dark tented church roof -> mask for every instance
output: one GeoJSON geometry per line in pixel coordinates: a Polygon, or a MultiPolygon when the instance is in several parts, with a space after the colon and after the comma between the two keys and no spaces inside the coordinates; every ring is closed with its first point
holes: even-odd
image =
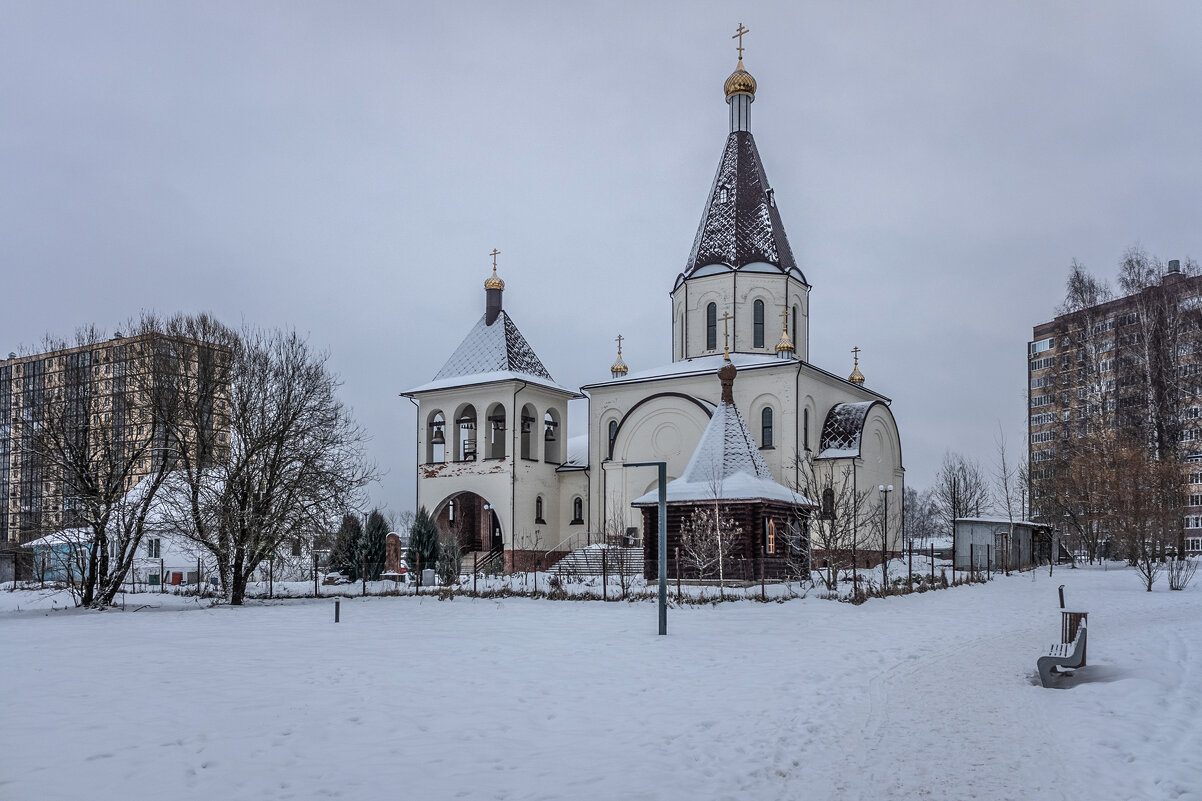
{"type": "Polygon", "coordinates": [[[720,264],[736,270],[755,262],[769,263],[786,273],[795,271],[802,281],[806,280],[797,267],[754,140],[750,131],[735,131],[729,134],[690,256],[682,277],[687,278],[706,265],[720,264]]]}

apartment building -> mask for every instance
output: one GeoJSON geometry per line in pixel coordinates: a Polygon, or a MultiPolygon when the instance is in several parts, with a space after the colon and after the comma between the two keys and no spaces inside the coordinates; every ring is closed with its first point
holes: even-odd
{"type": "Polygon", "coordinates": [[[99,460],[123,452],[139,454],[127,476],[130,487],[154,471],[179,447],[194,447],[200,425],[206,429],[215,459],[220,457],[228,440],[228,348],[154,334],[125,337],[118,335],[108,340],[23,357],[12,353],[0,363],[0,549],[12,553],[18,545],[49,532],[78,525],[78,495],[37,443],[48,425],[79,432],[79,445],[99,460]],[[201,423],[178,428],[188,433],[171,437],[162,423],[164,404],[155,402],[158,390],[168,386],[186,387],[190,393],[203,392],[201,423]]]}
{"type": "Polygon", "coordinates": [[[1058,524],[1048,497],[1062,451],[1089,431],[1123,429],[1138,436],[1158,456],[1179,462],[1183,473],[1182,513],[1187,551],[1202,552],[1202,308],[1202,275],[1187,275],[1175,259],[1159,281],[1140,291],[1066,314],[1035,326],[1028,347],[1028,438],[1032,519],[1058,524]]]}

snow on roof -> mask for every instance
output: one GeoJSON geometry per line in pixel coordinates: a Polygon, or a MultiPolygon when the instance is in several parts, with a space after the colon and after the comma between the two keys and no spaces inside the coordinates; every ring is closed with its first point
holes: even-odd
{"type": "Polygon", "coordinates": [[[538,376],[516,371],[497,371],[459,377],[450,377],[432,381],[407,391],[404,395],[412,395],[420,393],[469,385],[477,385],[507,381],[524,381],[530,384],[576,396],[580,394],[549,380],[538,376]]]}
{"type": "Polygon", "coordinates": [[[57,531],[22,544],[21,547],[30,548],[68,544],[86,544],[92,540],[93,534],[91,528],[81,527],[57,531]]]}
{"type": "Polygon", "coordinates": [[[721,264],[738,269],[750,264],[770,264],[782,273],[794,272],[805,281],[797,267],[752,134],[748,131],[736,131],[729,134],[684,273],[684,278],[709,265],[721,264]]]}
{"type": "Polygon", "coordinates": [[[862,402],[835,404],[829,411],[824,422],[817,459],[847,458],[860,456],[862,431],[869,410],[876,401],[860,401],[862,402]]]}
{"type": "Polygon", "coordinates": [[[567,438],[566,448],[567,458],[563,466],[578,467],[586,467],[588,463],[588,435],[584,434],[567,438]]]}
{"type": "MultiPolygon", "coordinates": [[[[775,481],[740,413],[734,405],[724,401],[718,405],[682,476],[667,485],[667,502],[690,502],[712,500],[775,500],[793,504],[814,506],[813,502],[775,481]]],[[[648,505],[658,503],[658,490],[653,490],[634,501],[633,505],[648,505]]]]}
{"type": "Polygon", "coordinates": [[[487,313],[483,315],[432,380],[406,393],[411,394],[459,386],[511,380],[520,380],[573,395],[579,394],[556,383],[506,312],[502,310],[490,326],[487,321],[487,313]]]}
{"type": "MultiPolygon", "coordinates": [[[[1003,517],[973,517],[971,518],[957,518],[955,523],[974,523],[995,524],[1010,525],[1011,521],[1007,518],[1003,517]]],[[[1046,528],[1050,524],[1023,520],[1019,519],[1015,519],[1012,524],[1016,526],[1037,527],[1042,527],[1046,528]]]]}
{"type": "MultiPolygon", "coordinates": [[[[638,380],[693,375],[712,375],[726,363],[722,353],[708,356],[693,358],[638,371],[631,371],[622,378],[591,385],[614,384],[638,380]]],[[[730,361],[740,370],[789,364],[796,366],[796,361],[787,362],[774,355],[737,353],[731,352],[730,361]]]]}

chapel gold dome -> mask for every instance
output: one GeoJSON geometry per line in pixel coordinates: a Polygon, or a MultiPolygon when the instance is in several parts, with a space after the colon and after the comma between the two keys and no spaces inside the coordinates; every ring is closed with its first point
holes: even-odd
{"type": "Polygon", "coordinates": [[[727,99],[736,94],[746,94],[754,96],[757,86],[755,79],[750,73],[746,71],[740,58],[735,70],[726,80],[724,86],[724,92],[727,99]]]}
{"type": "Polygon", "coordinates": [[[492,275],[485,281],[484,286],[486,290],[504,290],[505,284],[503,280],[497,275],[495,266],[492,275]]]}

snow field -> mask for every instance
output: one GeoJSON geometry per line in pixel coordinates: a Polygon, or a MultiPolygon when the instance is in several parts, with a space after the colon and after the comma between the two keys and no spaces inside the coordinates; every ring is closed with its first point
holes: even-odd
{"type": "Polygon", "coordinates": [[[655,604],[387,597],[342,599],[342,622],[334,625],[331,599],[209,608],[184,598],[138,612],[14,611],[16,593],[0,592],[6,726],[0,728],[0,799],[171,797],[175,798],[758,799],[1202,799],[1202,691],[1196,653],[1202,632],[1200,590],[1143,592],[1131,571],[1110,568],[1024,574],[968,587],[848,605],[810,598],[781,604],[733,603],[672,609],[668,637],[657,637],[655,604]],[[1089,664],[1059,690],[1039,688],[1034,659],[1060,634],[1055,586],[1065,583],[1069,608],[1090,611],[1089,664]]]}

